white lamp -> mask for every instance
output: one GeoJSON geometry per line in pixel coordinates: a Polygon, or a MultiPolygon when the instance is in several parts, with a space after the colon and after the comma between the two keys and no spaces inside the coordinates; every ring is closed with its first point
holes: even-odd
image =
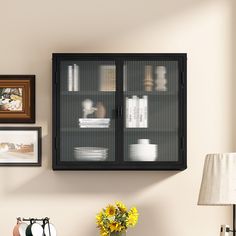
{"type": "Polygon", "coordinates": [[[201,186],[198,201],[198,205],[233,205],[233,229],[232,231],[234,236],[235,236],[235,215],[236,193],[236,153],[225,153],[223,154],[209,154],[206,156],[203,173],[201,186]]]}

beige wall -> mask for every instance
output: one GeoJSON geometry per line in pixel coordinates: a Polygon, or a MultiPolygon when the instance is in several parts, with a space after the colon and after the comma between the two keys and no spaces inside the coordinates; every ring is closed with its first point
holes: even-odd
{"type": "Polygon", "coordinates": [[[236,119],[235,104],[236,96],[234,92],[236,87],[234,70],[236,60],[234,43],[236,38],[233,34],[233,14],[235,10],[234,0],[93,0],[48,0],[20,0],[0,0],[0,74],[36,74],[37,84],[37,124],[43,128],[43,164],[41,168],[0,168],[0,236],[10,235],[17,216],[49,216],[56,225],[60,236],[77,235],[91,236],[98,235],[94,222],[94,216],[97,211],[109,202],[119,199],[130,205],[135,204],[140,211],[140,221],[137,227],[129,231],[130,236],[156,235],[161,236],[181,236],[218,235],[220,223],[231,223],[230,207],[200,207],[196,205],[203,163],[205,154],[211,152],[227,152],[235,150],[236,132],[235,117],[236,119]],[[182,172],[52,172],[51,166],[51,57],[52,52],[188,52],[188,169],[182,172]]]}

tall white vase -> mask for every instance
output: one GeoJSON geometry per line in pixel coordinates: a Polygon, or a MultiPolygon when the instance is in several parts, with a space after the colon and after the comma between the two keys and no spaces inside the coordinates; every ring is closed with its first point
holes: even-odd
{"type": "Polygon", "coordinates": [[[156,69],[156,81],[155,79],[156,86],[156,90],[159,91],[167,91],[167,87],[166,86],[167,82],[166,75],[166,67],[164,66],[157,66],[156,69]]]}

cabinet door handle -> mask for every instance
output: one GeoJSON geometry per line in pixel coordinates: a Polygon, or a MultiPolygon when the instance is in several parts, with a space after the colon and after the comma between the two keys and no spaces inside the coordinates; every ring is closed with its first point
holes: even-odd
{"type": "Polygon", "coordinates": [[[120,106],[120,117],[124,116],[123,115],[123,108],[124,107],[120,106]]]}
{"type": "Polygon", "coordinates": [[[117,117],[122,117],[123,113],[123,109],[122,106],[118,106],[120,107],[117,107],[117,117]]]}

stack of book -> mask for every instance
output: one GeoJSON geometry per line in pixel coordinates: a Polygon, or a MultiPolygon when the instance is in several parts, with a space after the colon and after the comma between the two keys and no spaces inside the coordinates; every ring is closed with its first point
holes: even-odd
{"type": "Polygon", "coordinates": [[[109,128],[110,124],[110,118],[80,118],[79,120],[79,124],[80,128],[109,128]]]}
{"type": "Polygon", "coordinates": [[[148,97],[146,96],[142,96],[144,97],[140,98],[137,96],[132,96],[132,98],[130,98],[126,97],[126,128],[147,128],[148,126],[148,97]]]}

